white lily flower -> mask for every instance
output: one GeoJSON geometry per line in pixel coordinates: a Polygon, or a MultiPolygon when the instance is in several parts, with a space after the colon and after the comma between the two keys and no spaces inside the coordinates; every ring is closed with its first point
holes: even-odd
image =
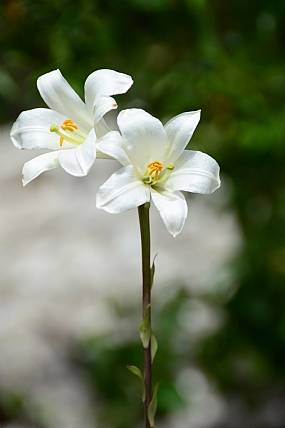
{"type": "MultiPolygon", "coordinates": [[[[64,78],[58,69],[40,76],[37,82],[38,89],[43,99],[50,109],[38,108],[22,112],[12,127],[10,135],[14,145],[21,149],[50,149],[54,152],[42,155],[26,163],[23,168],[22,178],[24,186],[44,171],[61,167],[70,174],[76,176],[83,176],[88,173],[95,160],[96,155],[96,140],[110,130],[102,117],[109,111],[118,107],[111,95],[125,93],[133,83],[131,76],[111,70],[103,69],[96,71],[89,75],[85,83],[85,104],[64,78]]],[[[101,154],[97,152],[99,158],[101,154]]]]}
{"type": "Polygon", "coordinates": [[[160,214],[168,230],[174,237],[182,231],[188,211],[186,201],[181,191],[205,194],[213,193],[220,185],[219,166],[215,160],[206,154],[196,151],[184,150],[188,143],[200,119],[200,111],[196,111],[183,113],[173,118],[164,126],[160,121],[141,109],[129,109],[121,112],[118,116],[118,124],[121,134],[116,131],[110,132],[101,138],[98,144],[98,149],[104,153],[118,160],[124,167],[114,173],[99,189],[96,196],[96,206],[110,213],[119,213],[146,203],[152,199],[160,214]]]}

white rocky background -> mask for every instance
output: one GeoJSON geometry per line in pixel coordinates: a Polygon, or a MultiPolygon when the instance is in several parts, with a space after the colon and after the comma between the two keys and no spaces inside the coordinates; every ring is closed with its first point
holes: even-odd
{"type": "MultiPolygon", "coordinates": [[[[119,328],[120,320],[113,310],[112,302],[138,302],[141,294],[140,236],[136,209],[117,215],[109,214],[95,208],[95,191],[119,165],[114,161],[97,161],[87,178],[75,178],[60,170],[46,172],[25,187],[20,183],[23,163],[41,153],[34,151],[20,151],[13,146],[9,138],[10,125],[2,128],[1,139],[1,322],[0,382],[4,392],[17,391],[24,394],[30,406],[43,414],[48,428],[94,428],[94,408],[85,376],[68,365],[64,345],[74,339],[114,332],[119,328]]],[[[199,297],[211,287],[224,287],[225,295],[234,292],[234,285],[228,265],[241,248],[242,239],[234,213],[225,208],[230,197],[230,182],[223,176],[223,186],[211,196],[193,195],[189,197],[189,215],[182,233],[174,239],[167,231],[155,209],[151,209],[152,248],[153,254],[157,253],[154,298],[170,296],[176,283],[188,285],[195,298],[196,309],[188,318],[186,310],[181,316],[181,328],[188,328],[190,333],[200,335],[219,327],[224,315],[211,308],[207,308],[199,297]]],[[[205,375],[196,367],[190,367],[179,374],[177,385],[186,398],[191,394],[191,406],[169,417],[168,426],[178,428],[207,428],[224,416],[225,404],[205,375]]],[[[14,426],[6,424],[3,428],[27,428],[23,425],[14,426]]]]}

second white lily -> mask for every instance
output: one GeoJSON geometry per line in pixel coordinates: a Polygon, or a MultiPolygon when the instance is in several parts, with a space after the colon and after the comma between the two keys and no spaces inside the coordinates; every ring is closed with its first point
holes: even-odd
{"type": "Polygon", "coordinates": [[[101,208],[110,213],[119,213],[146,203],[152,199],[160,214],[168,230],[174,237],[182,231],[188,212],[187,204],[181,191],[205,194],[213,193],[220,185],[219,166],[215,160],[206,154],[196,151],[184,150],[188,143],[200,119],[200,111],[196,111],[183,113],[173,118],[164,127],[160,121],[141,109],[129,109],[121,112],[118,116],[118,125],[121,132],[113,131],[102,137],[98,143],[97,148],[102,152],[118,160],[124,167],[116,172],[99,188],[96,198],[97,208],[101,208]]]}
{"type": "Polygon", "coordinates": [[[43,99],[51,109],[39,108],[22,112],[12,127],[10,135],[15,147],[22,149],[46,149],[54,151],[36,157],[24,165],[22,173],[22,179],[24,186],[44,171],[61,167],[70,174],[76,176],[83,176],[88,173],[96,158],[96,139],[110,130],[106,124],[103,117],[108,111],[117,107],[116,101],[109,95],[125,93],[133,83],[131,76],[111,70],[103,69],[94,72],[88,77],[85,83],[85,104],[64,78],[59,70],[55,70],[40,77],[37,82],[38,89],[43,99]]]}

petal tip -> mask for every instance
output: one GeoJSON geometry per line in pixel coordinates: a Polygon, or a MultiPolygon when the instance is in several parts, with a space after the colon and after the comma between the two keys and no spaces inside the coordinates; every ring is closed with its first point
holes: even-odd
{"type": "Polygon", "coordinates": [[[28,183],[29,182],[25,180],[25,177],[23,173],[21,176],[22,180],[22,184],[24,188],[28,183]]]}

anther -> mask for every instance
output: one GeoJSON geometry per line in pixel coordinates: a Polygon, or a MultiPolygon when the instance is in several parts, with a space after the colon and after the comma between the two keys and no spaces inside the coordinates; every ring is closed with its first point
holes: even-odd
{"type": "Polygon", "coordinates": [[[66,119],[63,123],[63,125],[61,127],[63,130],[73,132],[78,129],[78,126],[70,119],[66,119]]]}
{"type": "Polygon", "coordinates": [[[159,172],[161,172],[163,168],[163,165],[158,161],[152,161],[154,162],[150,162],[147,166],[149,169],[148,175],[152,176],[151,175],[155,172],[155,176],[154,178],[156,182],[158,179],[159,172]]]}

